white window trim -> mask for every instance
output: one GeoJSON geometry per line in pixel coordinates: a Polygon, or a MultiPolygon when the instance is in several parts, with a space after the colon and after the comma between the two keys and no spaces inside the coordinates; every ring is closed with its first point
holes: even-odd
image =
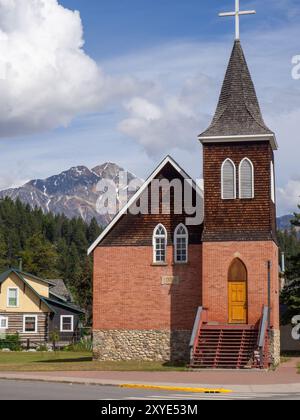
{"type": "Polygon", "coordinates": [[[60,318],[60,332],[67,333],[75,332],[74,331],[74,316],[72,315],[61,315],[60,318]],[[71,320],[71,330],[64,330],[63,327],[63,320],[66,318],[70,318],[71,320]]]}
{"type": "Polygon", "coordinates": [[[153,245],[153,263],[156,264],[165,264],[167,260],[167,252],[168,238],[167,231],[164,225],[162,224],[158,224],[155,228],[153,232],[153,241],[152,239],[153,245]],[[157,261],[156,258],[156,239],[159,238],[164,238],[165,240],[165,261],[157,261]],[[161,227],[164,231],[164,235],[158,235],[156,234],[157,230],[161,227]]]}
{"type": "Polygon", "coordinates": [[[25,314],[27,315],[23,315],[23,334],[37,334],[38,330],[38,317],[37,315],[25,314]],[[26,318],[35,318],[35,330],[34,332],[30,332],[26,331],[25,327],[26,323],[26,318]]]}
{"type": "Polygon", "coordinates": [[[176,264],[185,264],[188,262],[189,258],[189,253],[188,255],[189,247],[189,233],[187,228],[184,224],[180,223],[175,230],[174,235],[174,260],[176,264]],[[185,238],[186,240],[186,260],[184,261],[179,261],[177,258],[177,239],[179,238],[185,238]],[[178,232],[180,228],[184,228],[185,232],[185,234],[178,234],[178,232]]]}
{"type": "Polygon", "coordinates": [[[254,166],[252,162],[249,158],[245,157],[240,163],[239,168],[239,198],[247,200],[248,199],[254,199],[255,195],[255,189],[254,170],[254,166]],[[241,182],[242,178],[241,176],[241,172],[242,164],[246,161],[247,161],[250,163],[252,174],[252,188],[251,197],[249,198],[243,198],[242,195],[242,187],[241,182]]]}
{"type": "Polygon", "coordinates": [[[9,287],[7,290],[7,308],[19,308],[19,288],[17,287],[9,287]],[[11,306],[9,303],[9,295],[11,290],[17,290],[17,305],[15,306],[11,306]]]}
{"type": "Polygon", "coordinates": [[[0,331],[3,330],[7,330],[8,328],[8,317],[0,316],[0,331]],[[5,320],[3,321],[5,321],[5,327],[1,327],[1,321],[5,320]]]}
{"type": "Polygon", "coordinates": [[[236,175],[236,166],[233,161],[229,158],[228,158],[224,160],[224,161],[221,168],[221,194],[222,200],[232,200],[237,198],[237,194],[236,175]],[[224,167],[227,162],[229,162],[233,165],[234,171],[234,197],[232,198],[225,198],[224,195],[224,189],[223,176],[224,170],[223,172],[224,167]]]}
{"type": "Polygon", "coordinates": [[[275,180],[275,170],[273,161],[270,162],[271,180],[271,199],[274,204],[276,203],[276,197],[275,180]]]}

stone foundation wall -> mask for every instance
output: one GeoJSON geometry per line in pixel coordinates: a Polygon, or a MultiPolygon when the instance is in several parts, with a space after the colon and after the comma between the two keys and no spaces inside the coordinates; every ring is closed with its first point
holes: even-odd
{"type": "Polygon", "coordinates": [[[189,362],[189,344],[191,336],[191,331],[176,331],[136,330],[97,330],[93,332],[93,348],[95,360],[104,361],[128,361],[133,360],[142,361],[189,362]]]}
{"type": "Polygon", "coordinates": [[[271,333],[270,353],[271,361],[272,365],[275,366],[279,365],[281,360],[281,352],[280,347],[281,349],[280,336],[280,330],[272,330],[271,333]]]}

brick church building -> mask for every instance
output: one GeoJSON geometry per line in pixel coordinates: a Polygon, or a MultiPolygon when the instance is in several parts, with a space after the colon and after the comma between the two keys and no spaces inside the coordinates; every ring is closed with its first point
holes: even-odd
{"type": "Polygon", "coordinates": [[[274,152],[277,148],[276,136],[264,123],[255,90],[240,41],[236,40],[234,45],[215,114],[210,127],[198,137],[203,147],[204,194],[177,163],[168,156],[150,176],[143,186],[113,220],[89,250],[94,257],[93,314],[94,355],[97,360],[136,360],[185,361],[192,367],[235,368],[267,367],[280,361],[278,250],[276,238],[276,226],[274,152]],[[153,204],[152,185],[156,180],[176,180],[191,187],[191,206],[182,206],[181,213],[175,203],[175,188],[171,188],[169,207],[164,204],[165,192],[161,189],[153,204]],[[137,213],[129,211],[142,202],[147,202],[149,212],[137,213]],[[197,223],[191,223],[193,211],[201,215],[197,223]]]}

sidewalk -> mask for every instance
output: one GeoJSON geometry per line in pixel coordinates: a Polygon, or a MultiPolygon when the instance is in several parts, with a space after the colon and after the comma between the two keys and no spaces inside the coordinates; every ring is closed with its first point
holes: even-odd
{"type": "Polygon", "coordinates": [[[259,392],[300,393],[300,374],[297,374],[296,366],[300,361],[299,357],[283,364],[275,372],[255,371],[212,371],[190,372],[81,372],[49,372],[45,373],[39,372],[32,373],[0,372],[0,379],[40,381],[109,386],[118,386],[126,384],[166,386],[172,387],[213,388],[218,388],[229,389],[235,392],[259,392]]]}

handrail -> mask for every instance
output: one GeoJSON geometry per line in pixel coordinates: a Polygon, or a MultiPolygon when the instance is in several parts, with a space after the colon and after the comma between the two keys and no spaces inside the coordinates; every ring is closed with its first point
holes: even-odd
{"type": "Polygon", "coordinates": [[[264,365],[264,352],[267,329],[268,329],[269,308],[268,306],[264,306],[263,308],[263,312],[261,320],[259,333],[258,342],[258,348],[260,352],[260,364],[262,368],[264,365]]]}
{"type": "Polygon", "coordinates": [[[190,361],[192,362],[193,359],[196,342],[197,338],[198,340],[200,329],[201,329],[202,321],[203,307],[198,307],[197,313],[194,324],[192,332],[192,334],[189,347],[190,347],[190,361]]]}

